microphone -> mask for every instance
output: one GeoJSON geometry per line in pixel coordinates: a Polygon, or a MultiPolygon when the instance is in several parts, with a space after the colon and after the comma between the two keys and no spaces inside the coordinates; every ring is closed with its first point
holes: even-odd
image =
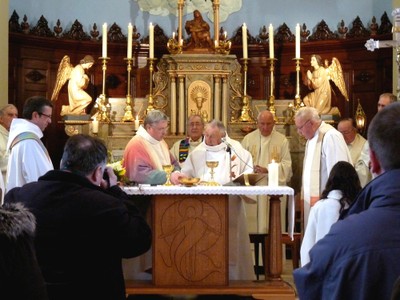
{"type": "Polygon", "coordinates": [[[226,137],[223,137],[221,140],[227,147],[226,151],[230,153],[231,153],[231,149],[234,153],[239,159],[241,161],[248,167],[252,169],[254,174],[254,166],[249,165],[246,161],[245,162],[237,152],[233,146],[227,141],[226,137]]]}

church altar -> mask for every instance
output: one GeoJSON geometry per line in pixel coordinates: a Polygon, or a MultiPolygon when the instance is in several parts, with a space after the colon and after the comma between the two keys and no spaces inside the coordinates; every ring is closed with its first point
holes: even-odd
{"type": "Polygon", "coordinates": [[[132,187],[123,187],[124,191],[133,195],[153,195],[152,200],[153,256],[152,281],[138,280],[126,280],[126,294],[234,294],[251,295],[257,299],[294,299],[295,295],[293,288],[281,279],[282,267],[282,258],[280,208],[280,197],[285,195],[289,196],[289,235],[293,236],[294,206],[294,190],[286,186],[273,187],[263,186],[194,186],[190,187],[178,186],[160,186],[141,185],[132,187]],[[268,261],[264,281],[230,281],[228,277],[228,207],[229,195],[269,195],[270,200],[269,233],[269,250],[266,257],[268,261]],[[176,260],[181,246],[185,246],[190,256],[181,257],[178,264],[176,260]],[[219,264],[211,266],[200,260],[206,256],[211,257],[219,264]],[[173,244],[185,234],[184,243],[173,244]],[[206,251],[197,245],[201,241],[203,246],[208,244],[206,251]]]}

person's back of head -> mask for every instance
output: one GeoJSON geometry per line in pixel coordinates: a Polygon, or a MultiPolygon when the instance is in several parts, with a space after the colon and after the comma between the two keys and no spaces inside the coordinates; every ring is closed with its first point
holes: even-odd
{"type": "Polygon", "coordinates": [[[49,100],[44,97],[40,96],[34,96],[27,99],[24,104],[22,115],[23,118],[27,120],[31,120],[32,119],[32,115],[35,111],[36,112],[40,114],[43,112],[43,108],[46,106],[53,108],[53,103],[49,100]]]}
{"type": "Polygon", "coordinates": [[[159,110],[152,110],[148,112],[144,120],[143,124],[146,129],[147,127],[147,125],[153,125],[158,123],[161,121],[169,121],[169,117],[163,112],[159,110]]]}
{"type": "Polygon", "coordinates": [[[70,172],[85,176],[91,173],[99,166],[105,165],[107,161],[107,149],[104,143],[101,139],[83,134],[79,134],[73,136],[68,139],[64,147],[64,151],[62,157],[60,167],[61,170],[70,172]]]}
{"type": "Polygon", "coordinates": [[[342,193],[342,197],[340,200],[340,206],[341,204],[340,212],[344,209],[346,202],[349,206],[353,202],[356,196],[361,189],[360,181],[357,173],[353,165],[348,162],[344,161],[338,161],[332,168],[324,190],[321,195],[321,199],[327,198],[328,194],[333,190],[340,190],[342,193]]]}
{"type": "Polygon", "coordinates": [[[400,145],[399,141],[400,133],[400,102],[396,102],[378,112],[372,120],[368,130],[368,139],[369,143],[372,168],[372,172],[379,174],[393,169],[400,169],[400,145]],[[379,164],[378,169],[374,164],[376,160],[379,164]]]}

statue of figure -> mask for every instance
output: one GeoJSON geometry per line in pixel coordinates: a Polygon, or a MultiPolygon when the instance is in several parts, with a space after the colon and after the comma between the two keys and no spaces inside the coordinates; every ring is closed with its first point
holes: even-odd
{"type": "Polygon", "coordinates": [[[202,118],[204,123],[208,123],[209,119],[207,111],[203,109],[203,104],[208,101],[209,95],[209,94],[206,88],[200,85],[199,85],[192,90],[191,95],[191,99],[196,105],[197,110],[192,109],[191,114],[194,115],[198,115],[202,118]]]}
{"type": "Polygon", "coordinates": [[[320,56],[315,54],[313,54],[310,61],[313,71],[308,70],[307,73],[306,85],[313,91],[304,97],[303,101],[305,105],[316,108],[320,114],[340,114],[340,113],[337,107],[331,107],[331,94],[332,92],[330,84],[330,80],[332,80],[346,99],[348,102],[348,96],[341,66],[337,58],[333,57],[331,65],[326,61],[324,65],[320,56]]]}
{"type": "Polygon", "coordinates": [[[208,23],[204,21],[202,16],[199,10],[196,10],[193,12],[194,18],[193,20],[186,21],[185,26],[186,32],[191,35],[191,39],[187,46],[189,48],[212,48],[213,45],[210,36],[210,27],[208,23]]]}
{"type": "Polygon", "coordinates": [[[57,74],[56,82],[51,99],[53,101],[57,101],[60,90],[67,80],[69,81],[68,86],[68,91],[69,105],[63,105],[60,115],[62,116],[67,114],[74,115],[86,114],[85,109],[92,101],[92,97],[83,90],[88,86],[89,81],[89,77],[85,74],[85,70],[93,66],[94,61],[93,56],[87,55],[81,60],[79,64],[74,67],[70,62],[69,56],[65,55],[60,63],[57,74]]]}

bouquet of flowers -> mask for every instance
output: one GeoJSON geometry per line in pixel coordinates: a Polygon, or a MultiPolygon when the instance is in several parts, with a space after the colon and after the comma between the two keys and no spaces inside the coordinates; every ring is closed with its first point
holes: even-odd
{"type": "Polygon", "coordinates": [[[125,177],[126,170],[123,166],[123,160],[120,160],[115,162],[107,164],[107,166],[111,167],[113,169],[114,173],[117,177],[118,181],[123,182],[121,183],[125,182],[126,178],[125,177]]]}

